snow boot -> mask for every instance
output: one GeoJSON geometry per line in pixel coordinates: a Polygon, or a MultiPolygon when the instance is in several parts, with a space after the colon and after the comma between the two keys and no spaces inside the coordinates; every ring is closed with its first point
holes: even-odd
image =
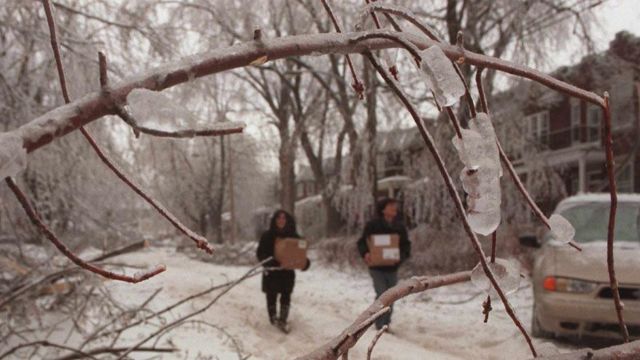
{"type": "Polygon", "coordinates": [[[270,322],[272,325],[276,325],[279,319],[278,318],[276,312],[277,314],[277,310],[275,304],[272,306],[268,306],[268,309],[267,307],[270,322]]]}
{"type": "Polygon", "coordinates": [[[277,323],[278,328],[285,333],[289,333],[290,331],[290,327],[287,322],[288,317],[289,313],[289,306],[287,305],[281,305],[280,310],[280,315],[278,320],[277,323]]]}

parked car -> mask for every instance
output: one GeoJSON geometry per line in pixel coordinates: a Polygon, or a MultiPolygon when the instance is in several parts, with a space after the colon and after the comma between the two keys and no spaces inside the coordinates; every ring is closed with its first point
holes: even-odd
{"type": "MultiPolygon", "coordinates": [[[[606,244],[610,203],[610,194],[585,194],[567,198],[558,204],[555,213],[563,215],[577,230],[574,239],[583,248],[582,252],[553,240],[548,232],[541,238],[520,238],[521,244],[538,247],[534,255],[534,262],[532,275],[534,299],[531,333],[537,337],[574,336],[589,336],[607,338],[621,337],[610,286],[606,258],[606,244]]],[[[624,304],[623,315],[631,336],[640,338],[640,194],[620,194],[618,198],[614,250],[616,275],[618,280],[621,299],[624,304]]]]}

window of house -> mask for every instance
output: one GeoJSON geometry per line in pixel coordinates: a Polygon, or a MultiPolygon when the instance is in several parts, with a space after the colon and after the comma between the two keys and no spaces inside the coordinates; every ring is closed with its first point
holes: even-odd
{"type": "Polygon", "coordinates": [[[572,101],[571,106],[571,138],[573,144],[581,142],[580,134],[581,124],[581,101],[572,101]]]}
{"type": "MultiPolygon", "coordinates": [[[[617,190],[620,192],[634,192],[634,171],[633,162],[628,163],[623,169],[621,169],[616,179],[617,190]]],[[[623,161],[624,159],[619,160],[623,161]]]]}
{"type": "Polygon", "coordinates": [[[600,141],[601,137],[601,128],[602,110],[598,107],[592,105],[588,107],[587,118],[587,141],[592,142],[600,141]]]}
{"type": "Polygon", "coordinates": [[[541,145],[549,145],[549,132],[550,126],[549,111],[542,111],[525,117],[528,128],[528,133],[531,139],[538,141],[541,145]]]}

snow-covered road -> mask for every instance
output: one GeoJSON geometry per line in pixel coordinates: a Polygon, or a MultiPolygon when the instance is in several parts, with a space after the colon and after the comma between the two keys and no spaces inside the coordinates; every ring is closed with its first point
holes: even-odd
{"type": "MultiPolygon", "coordinates": [[[[374,294],[369,276],[365,273],[340,271],[315,264],[308,272],[298,272],[290,318],[292,332],[286,335],[274,329],[268,322],[264,297],[260,289],[260,276],[251,278],[234,288],[198,318],[221,327],[237,341],[236,345],[220,331],[207,327],[188,326],[170,333],[164,337],[183,351],[163,358],[238,359],[237,346],[244,355],[251,354],[251,359],[289,359],[305,354],[339,333],[373,300],[374,294]]],[[[530,357],[527,345],[500,305],[495,303],[488,325],[483,323],[482,306],[483,299],[470,284],[461,284],[412,296],[397,303],[393,314],[392,333],[383,336],[374,350],[374,359],[525,359],[530,357]]],[[[166,264],[168,270],[161,275],[137,285],[109,282],[113,296],[132,305],[140,303],[160,287],[164,290],[150,303],[155,310],[209,287],[239,277],[247,271],[248,267],[220,266],[193,260],[167,249],[157,248],[140,253],[124,256],[120,259],[132,265],[166,264]]],[[[509,297],[519,317],[528,329],[530,319],[531,287],[527,284],[509,297]]],[[[376,331],[370,330],[350,353],[352,359],[365,359],[368,345],[376,331]]],[[[195,309],[211,300],[214,294],[210,294],[173,312],[171,318],[195,309]]],[[[126,337],[137,338],[142,334],[130,334],[126,337]]],[[[535,344],[542,344],[541,340],[535,339],[535,344]]],[[[548,343],[542,347],[553,347],[548,343]]],[[[148,355],[137,355],[148,359],[148,355]]]]}

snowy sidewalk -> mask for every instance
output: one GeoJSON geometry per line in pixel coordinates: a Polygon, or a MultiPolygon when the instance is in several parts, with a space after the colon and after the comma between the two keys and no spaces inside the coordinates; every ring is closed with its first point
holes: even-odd
{"type": "MultiPolygon", "coordinates": [[[[264,296],[260,289],[260,276],[253,277],[234,288],[199,318],[223,328],[236,340],[243,354],[252,354],[251,359],[289,359],[305,354],[336,335],[356,318],[373,300],[374,294],[369,276],[365,273],[345,273],[316,264],[308,272],[298,272],[294,291],[290,318],[292,332],[285,336],[268,323],[264,296]]],[[[488,325],[483,323],[482,306],[483,297],[469,284],[462,284],[411,296],[397,303],[394,310],[392,328],[394,334],[384,334],[374,351],[374,359],[530,359],[527,345],[500,305],[495,303],[488,325]]],[[[132,305],[140,303],[154,291],[162,286],[162,292],[152,301],[152,307],[157,309],[211,286],[240,277],[249,267],[220,266],[194,260],[166,249],[153,248],[144,252],[120,257],[123,261],[132,265],[148,265],[166,263],[168,270],[161,275],[137,285],[109,282],[114,297],[132,305]]],[[[179,358],[230,359],[239,359],[234,344],[223,333],[207,327],[196,329],[191,325],[172,332],[163,338],[184,351],[163,358],[179,358]]],[[[531,287],[527,285],[509,297],[519,317],[528,329],[531,313],[531,287]]],[[[350,354],[353,359],[365,359],[368,345],[375,332],[370,329],[350,354]]],[[[210,294],[172,313],[172,318],[203,305],[215,295],[210,294]]],[[[139,334],[128,334],[135,337],[139,334]]]]}

